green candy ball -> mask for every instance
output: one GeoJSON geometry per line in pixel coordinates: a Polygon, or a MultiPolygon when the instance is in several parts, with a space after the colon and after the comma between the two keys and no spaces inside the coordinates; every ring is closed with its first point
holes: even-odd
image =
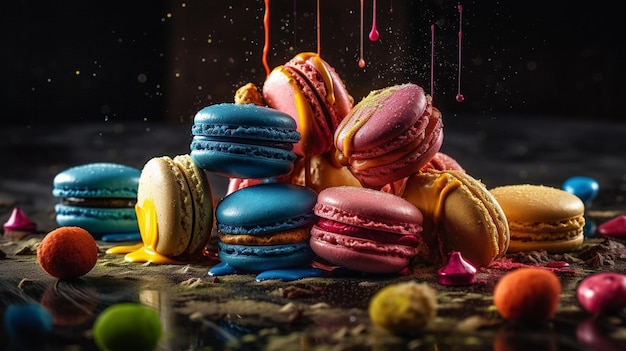
{"type": "Polygon", "coordinates": [[[147,306],[136,303],[120,303],[107,308],[96,318],[93,328],[93,334],[95,342],[100,350],[113,351],[124,350],[147,351],[153,351],[156,347],[162,334],[162,328],[159,316],[156,310],[147,306]]]}

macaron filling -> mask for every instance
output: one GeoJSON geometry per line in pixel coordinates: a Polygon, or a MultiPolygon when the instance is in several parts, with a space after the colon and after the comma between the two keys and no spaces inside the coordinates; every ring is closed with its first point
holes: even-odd
{"type": "Polygon", "coordinates": [[[383,231],[364,228],[338,222],[331,220],[321,218],[314,226],[321,230],[332,233],[356,238],[360,239],[373,241],[382,243],[407,246],[413,248],[417,247],[419,243],[419,239],[416,235],[404,234],[400,234],[383,231]]]}
{"type": "Polygon", "coordinates": [[[136,202],[136,198],[88,198],[68,197],[64,197],[66,198],[61,198],[59,202],[63,205],[68,206],[86,207],[107,208],[134,208],[136,202]]]}
{"type": "MultiPolygon", "coordinates": [[[[343,235],[325,231],[315,226],[311,230],[311,244],[315,250],[316,243],[322,243],[329,245],[336,246],[337,248],[353,250],[358,252],[377,255],[382,257],[391,256],[405,259],[409,259],[414,256],[415,251],[415,247],[407,246],[403,244],[391,244],[376,240],[363,239],[358,237],[343,235]]],[[[325,258],[332,262],[334,258],[325,258]]]]}

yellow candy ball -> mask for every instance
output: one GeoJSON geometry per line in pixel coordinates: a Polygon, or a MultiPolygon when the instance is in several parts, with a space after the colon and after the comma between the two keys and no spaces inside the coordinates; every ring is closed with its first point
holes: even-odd
{"type": "Polygon", "coordinates": [[[413,281],[409,281],[386,286],[377,292],[370,301],[369,308],[369,315],[371,320],[375,325],[384,329],[394,334],[412,334],[421,330],[436,316],[437,308],[436,291],[424,283],[417,283],[413,281]]]}

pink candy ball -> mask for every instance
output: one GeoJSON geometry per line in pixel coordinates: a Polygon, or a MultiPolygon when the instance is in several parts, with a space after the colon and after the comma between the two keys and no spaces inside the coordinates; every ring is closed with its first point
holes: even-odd
{"type": "Polygon", "coordinates": [[[578,286],[577,291],[577,297],[580,304],[588,311],[592,313],[614,313],[623,308],[626,308],[626,275],[617,273],[607,273],[594,274],[582,280],[578,286]]]}

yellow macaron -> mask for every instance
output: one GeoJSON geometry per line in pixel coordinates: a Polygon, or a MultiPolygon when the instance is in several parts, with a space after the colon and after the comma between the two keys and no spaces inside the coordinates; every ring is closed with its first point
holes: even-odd
{"type": "Polygon", "coordinates": [[[527,184],[505,185],[490,190],[505,212],[510,229],[511,239],[508,252],[518,252],[536,250],[545,250],[550,253],[561,253],[578,248],[583,242],[583,228],[585,223],[584,214],[584,203],[577,196],[562,190],[548,186],[527,184]]]}
{"type": "Polygon", "coordinates": [[[502,209],[483,183],[462,171],[446,171],[428,170],[415,174],[408,178],[400,195],[420,209],[424,217],[422,236],[422,249],[426,254],[427,258],[436,263],[444,263],[451,251],[460,251],[463,257],[477,267],[485,267],[504,255],[509,245],[509,230],[506,218],[502,209]]]}

